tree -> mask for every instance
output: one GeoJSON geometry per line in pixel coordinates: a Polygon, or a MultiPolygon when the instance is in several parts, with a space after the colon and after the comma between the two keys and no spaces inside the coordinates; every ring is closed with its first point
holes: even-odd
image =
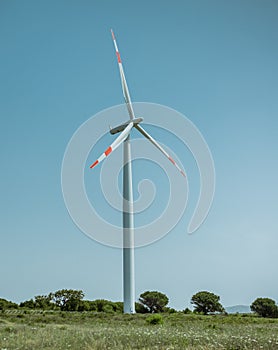
{"type": "Polygon", "coordinates": [[[210,292],[205,291],[201,291],[192,296],[191,301],[191,305],[192,303],[194,307],[194,311],[204,313],[206,316],[208,313],[219,312],[224,312],[224,310],[223,306],[219,303],[220,297],[210,292]]]}
{"type": "Polygon", "coordinates": [[[9,301],[5,299],[0,298],[0,310],[10,309],[14,309],[18,308],[18,305],[16,303],[9,301]]]}
{"type": "Polygon", "coordinates": [[[269,298],[257,298],[251,305],[250,307],[252,311],[258,314],[259,316],[264,317],[268,317],[273,318],[278,317],[278,308],[274,300],[273,300],[269,298]]]}
{"type": "Polygon", "coordinates": [[[44,310],[49,309],[53,309],[54,305],[51,301],[51,294],[47,295],[41,295],[35,296],[35,302],[34,300],[35,305],[35,308],[43,309],[44,310]]]}
{"type": "Polygon", "coordinates": [[[35,307],[35,303],[33,299],[31,299],[20,303],[19,306],[20,307],[32,309],[36,308],[35,307]]]}
{"type": "Polygon", "coordinates": [[[147,308],[148,312],[153,313],[163,312],[163,308],[167,305],[169,301],[168,297],[164,294],[160,292],[156,291],[146,291],[140,295],[139,302],[147,308]]]}
{"type": "Polygon", "coordinates": [[[59,290],[54,293],[50,293],[49,296],[52,301],[63,311],[75,311],[77,310],[79,305],[84,297],[84,293],[82,290],[62,289],[63,290],[59,290]]]}
{"type": "Polygon", "coordinates": [[[147,307],[146,307],[142,304],[138,302],[135,302],[135,307],[136,313],[143,313],[141,314],[149,313],[149,311],[147,307]]]}

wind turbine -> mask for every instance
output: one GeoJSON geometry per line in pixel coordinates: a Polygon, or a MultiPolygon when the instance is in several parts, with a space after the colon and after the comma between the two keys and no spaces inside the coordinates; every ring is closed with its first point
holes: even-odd
{"type": "Polygon", "coordinates": [[[136,118],[132,105],[120,55],[112,28],[111,31],[112,37],[114,44],[119,68],[122,87],[124,97],[130,119],[124,123],[109,130],[112,134],[121,133],[105,151],[89,168],[93,168],[107,157],[112,152],[124,142],[123,157],[123,241],[123,286],[124,308],[124,313],[135,313],[135,290],[134,267],[134,226],[133,203],[132,172],[130,133],[132,128],[134,127],[156,147],[161,151],[178,170],[184,177],[186,175],[171,157],[158,143],[154,138],[145,131],[139,123],[143,122],[143,118],[136,118]]]}

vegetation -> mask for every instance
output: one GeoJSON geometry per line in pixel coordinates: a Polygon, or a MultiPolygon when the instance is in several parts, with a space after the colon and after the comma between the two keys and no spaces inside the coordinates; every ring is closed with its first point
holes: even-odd
{"type": "Polygon", "coordinates": [[[80,307],[84,297],[84,292],[80,290],[64,289],[56,291],[55,293],[50,293],[47,295],[43,295],[35,296],[35,298],[22,302],[19,306],[24,308],[37,309],[50,310],[59,309],[63,311],[77,311],[79,307],[80,307]]]}
{"type": "Polygon", "coordinates": [[[274,300],[267,298],[257,298],[251,305],[250,307],[252,311],[256,313],[260,316],[263,317],[267,317],[274,318],[278,317],[278,308],[274,300]]]}
{"type": "Polygon", "coordinates": [[[34,306],[34,308],[37,308],[46,310],[50,309],[54,309],[54,304],[50,301],[52,301],[51,294],[47,295],[40,295],[35,297],[34,306]]]}
{"type": "Polygon", "coordinates": [[[17,308],[18,306],[17,304],[4,299],[0,298],[0,310],[13,309],[17,308]]]}
{"type": "MultiPolygon", "coordinates": [[[[88,312],[117,313],[123,313],[123,302],[113,302],[105,299],[89,300],[83,300],[85,293],[81,290],[63,289],[47,295],[40,295],[36,296],[32,299],[22,302],[18,305],[10,301],[0,298],[0,310],[14,309],[21,308],[27,310],[32,310],[36,309],[43,310],[52,310],[88,312]]],[[[139,302],[135,303],[136,313],[144,314],[149,313],[162,313],[173,314],[179,312],[167,306],[169,299],[165,294],[157,291],[146,291],[140,295],[139,302]]],[[[191,299],[191,303],[194,307],[194,313],[206,315],[217,313],[224,313],[225,311],[220,302],[220,297],[208,291],[202,291],[193,295],[191,299]]],[[[274,318],[278,318],[278,307],[273,299],[266,298],[257,298],[250,306],[251,311],[262,317],[274,318]]],[[[183,311],[184,314],[192,314],[191,309],[185,308],[183,311]]]]}
{"type": "Polygon", "coordinates": [[[202,313],[206,315],[209,313],[220,312],[224,312],[224,310],[223,306],[219,303],[220,297],[210,292],[205,291],[201,291],[192,296],[191,302],[194,306],[194,310],[197,312],[202,313]]]}
{"type": "Polygon", "coordinates": [[[50,293],[49,296],[50,300],[58,307],[63,311],[77,311],[82,299],[84,298],[84,292],[80,290],[64,289],[60,290],[59,290],[54,293],[50,293]]]}
{"type": "Polygon", "coordinates": [[[123,303],[121,302],[114,302],[103,299],[99,299],[92,301],[86,300],[81,302],[79,306],[78,311],[90,311],[105,312],[109,313],[113,312],[117,312],[122,313],[123,311],[123,303]]]}
{"type": "Polygon", "coordinates": [[[70,312],[55,310],[42,311],[37,309],[30,310],[20,309],[0,311],[0,349],[17,350],[63,350],[67,349],[76,350],[107,350],[155,349],[164,350],[168,349],[211,350],[223,349],[230,350],[242,349],[247,350],[257,350],[261,349],[276,350],[278,346],[278,319],[268,318],[262,318],[255,315],[210,315],[186,314],[182,312],[157,314],[142,314],[128,315],[116,313],[94,312],[70,312]],[[146,320],[154,316],[163,318],[163,324],[150,322],[146,320]]]}
{"type": "Polygon", "coordinates": [[[140,295],[139,302],[149,311],[147,312],[154,313],[163,312],[164,307],[168,304],[169,300],[167,296],[164,294],[160,292],[156,291],[146,291],[140,295]]]}
{"type": "Polygon", "coordinates": [[[162,314],[154,314],[152,315],[151,315],[146,318],[146,322],[149,324],[155,325],[159,324],[163,324],[163,319],[161,315],[162,314]]]}
{"type": "Polygon", "coordinates": [[[142,293],[136,307],[137,314],[133,315],[123,314],[123,303],[100,299],[92,301],[83,299],[85,294],[81,291],[63,289],[53,293],[37,296],[18,305],[4,299],[0,299],[0,350],[10,350],[14,349],[23,350],[51,350],[78,349],[90,350],[115,349],[120,350],[143,349],[181,349],[198,350],[202,349],[211,350],[223,349],[234,350],[238,349],[253,350],[266,349],[270,350],[278,349],[278,318],[277,307],[274,300],[266,298],[258,298],[251,305],[252,314],[232,315],[221,313],[224,309],[220,303],[220,298],[212,293],[206,292],[200,292],[192,296],[191,301],[195,308],[194,312],[186,308],[183,312],[167,307],[169,298],[164,294],[153,290],[142,293]]]}

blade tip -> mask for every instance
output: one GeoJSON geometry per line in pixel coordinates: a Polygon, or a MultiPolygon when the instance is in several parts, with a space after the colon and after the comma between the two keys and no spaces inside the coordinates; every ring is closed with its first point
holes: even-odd
{"type": "Polygon", "coordinates": [[[91,169],[95,167],[98,163],[98,160],[94,162],[90,167],[91,169]]]}

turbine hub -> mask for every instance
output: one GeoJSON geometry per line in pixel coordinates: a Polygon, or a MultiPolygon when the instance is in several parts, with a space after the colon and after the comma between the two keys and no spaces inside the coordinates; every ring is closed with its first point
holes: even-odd
{"type": "Polygon", "coordinates": [[[128,121],[120,125],[113,128],[110,128],[110,132],[111,134],[115,134],[121,132],[125,129],[128,124],[133,123],[133,126],[135,126],[142,122],[143,120],[143,118],[138,117],[140,118],[135,118],[128,121]]]}

